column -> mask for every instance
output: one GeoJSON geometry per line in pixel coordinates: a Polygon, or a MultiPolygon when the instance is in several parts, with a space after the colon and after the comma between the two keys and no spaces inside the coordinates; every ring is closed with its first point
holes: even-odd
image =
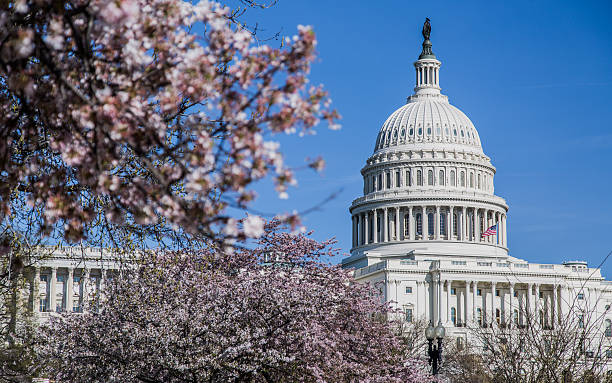
{"type": "Polygon", "coordinates": [[[478,210],[479,209],[475,208],[473,210],[473,221],[474,225],[473,236],[473,241],[475,242],[479,242],[479,238],[478,219],[478,210]]]}
{"type": "Polygon", "coordinates": [[[428,218],[425,205],[422,208],[422,239],[426,240],[430,239],[428,237],[428,218]]]}
{"type": "Polygon", "coordinates": [[[395,210],[395,239],[399,241],[400,239],[400,212],[401,208],[400,207],[396,207],[395,210]]]}
{"type": "Polygon", "coordinates": [[[507,239],[506,222],[506,215],[504,214],[502,215],[503,227],[503,244],[506,248],[507,246],[507,239]]]}
{"type": "MultiPolygon", "coordinates": [[[[510,323],[512,327],[514,324],[514,311],[513,307],[514,289],[514,283],[510,283],[510,294],[509,301],[510,319],[510,323]]],[[[517,321],[518,323],[518,319],[517,317],[517,321]]]]}
{"type": "Polygon", "coordinates": [[[389,232],[388,227],[389,229],[388,218],[388,209],[386,206],[383,211],[384,223],[381,229],[382,238],[381,242],[385,242],[389,241],[389,232]]]}
{"type": "Polygon", "coordinates": [[[477,306],[476,301],[477,303],[477,287],[478,283],[477,281],[473,281],[473,285],[472,308],[472,319],[475,323],[477,320],[477,316],[476,312],[477,306]]]}
{"type": "Polygon", "coordinates": [[[446,317],[447,323],[452,323],[450,319],[451,297],[451,288],[452,280],[448,280],[446,281],[447,285],[446,298],[447,298],[446,303],[447,303],[446,310],[446,317]]]}
{"type": "Polygon", "coordinates": [[[40,312],[40,267],[36,265],[33,280],[33,312],[37,313],[40,312]]]}
{"type": "Polygon", "coordinates": [[[65,310],[68,312],[72,312],[73,308],[73,300],[74,294],[73,287],[74,269],[72,268],[68,268],[68,274],[66,284],[66,296],[65,303],[66,305],[65,310]]]}
{"type": "Polygon", "coordinates": [[[461,290],[457,290],[458,295],[457,296],[458,300],[457,309],[457,323],[464,323],[466,322],[465,315],[465,303],[464,299],[467,294],[464,295],[464,293],[462,289],[461,290]]]}
{"type": "Polygon", "coordinates": [[[373,242],[371,243],[377,243],[379,242],[378,231],[378,214],[377,209],[373,209],[373,219],[372,217],[373,223],[373,232],[372,234],[373,238],[373,242]]]}
{"type": "Polygon", "coordinates": [[[420,314],[422,302],[421,295],[421,281],[416,280],[416,305],[414,313],[415,319],[415,320],[419,320],[421,316],[420,314]]]}
{"type": "Polygon", "coordinates": [[[551,327],[554,328],[556,323],[557,311],[557,285],[553,284],[552,288],[551,301],[551,311],[550,315],[551,321],[551,327]]]}
{"type": "Polygon", "coordinates": [[[107,270],[103,268],[102,270],[101,268],[100,290],[100,300],[104,299],[105,295],[106,282],[107,278],[107,270]]]}
{"type": "Polygon", "coordinates": [[[470,310],[469,307],[469,292],[470,286],[469,281],[465,281],[465,285],[464,304],[464,309],[463,316],[464,320],[464,325],[467,325],[470,310]]]}
{"type": "Polygon", "coordinates": [[[82,288],[83,288],[82,309],[83,312],[88,311],[89,299],[90,285],[89,287],[90,281],[90,269],[86,268],[87,269],[83,269],[84,273],[83,275],[82,288]]]}
{"type": "Polygon", "coordinates": [[[414,240],[415,236],[415,225],[416,227],[413,217],[413,207],[409,206],[408,212],[409,230],[408,234],[409,240],[414,240]]]}
{"type": "Polygon", "coordinates": [[[491,282],[491,322],[492,326],[494,326],[496,322],[495,309],[496,286],[496,282],[491,282]]]}
{"type": "Polygon", "coordinates": [[[356,242],[357,234],[356,236],[357,231],[356,224],[356,217],[354,214],[352,217],[352,246],[353,248],[356,247],[356,242]]]}
{"type": "Polygon", "coordinates": [[[467,211],[466,206],[462,206],[461,221],[461,230],[459,234],[461,235],[463,241],[467,241],[468,240],[467,231],[468,233],[467,226],[467,211]]]}
{"type": "Polygon", "coordinates": [[[51,270],[50,290],[49,296],[49,311],[52,312],[56,312],[56,305],[57,307],[56,300],[56,291],[57,271],[57,267],[52,267],[51,270]]]}
{"type": "Polygon", "coordinates": [[[454,225],[454,207],[450,205],[448,212],[448,216],[447,223],[448,221],[447,228],[447,240],[451,240],[453,239],[454,225]]]}
{"type": "Polygon", "coordinates": [[[438,240],[440,239],[440,207],[441,206],[437,205],[435,207],[435,218],[434,223],[435,221],[434,231],[435,239],[438,240]]]}
{"type": "Polygon", "coordinates": [[[539,314],[539,310],[540,290],[540,286],[539,284],[535,284],[534,308],[534,312],[533,319],[534,320],[536,325],[539,323],[540,316],[539,314]]]}
{"type": "Polygon", "coordinates": [[[366,211],[365,214],[364,236],[364,244],[368,244],[369,242],[369,211],[366,211]]]}

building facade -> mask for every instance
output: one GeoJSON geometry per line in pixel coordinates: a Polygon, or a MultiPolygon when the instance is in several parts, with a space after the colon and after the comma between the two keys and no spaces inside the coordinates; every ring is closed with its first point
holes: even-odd
{"type": "Polygon", "coordinates": [[[496,169],[484,151],[476,128],[464,113],[449,103],[448,97],[441,93],[440,62],[432,51],[432,44],[424,30],[423,50],[414,65],[416,78],[414,92],[403,105],[387,118],[378,134],[373,152],[362,169],[363,195],[355,199],[350,207],[352,222],[352,245],[350,257],[343,260],[343,268],[354,268],[355,279],[379,286],[385,299],[403,311],[408,322],[422,319],[445,326],[449,335],[468,341],[469,327],[499,325],[510,321],[517,326],[525,325],[527,313],[534,313],[545,327],[558,325],[571,310],[580,321],[578,306],[599,318],[603,331],[608,337],[612,336],[610,306],[612,299],[611,284],[601,276],[599,269],[589,268],[585,262],[573,261],[557,264],[536,264],[508,255],[507,219],[508,205],[504,199],[495,194],[494,181],[496,169]]]}

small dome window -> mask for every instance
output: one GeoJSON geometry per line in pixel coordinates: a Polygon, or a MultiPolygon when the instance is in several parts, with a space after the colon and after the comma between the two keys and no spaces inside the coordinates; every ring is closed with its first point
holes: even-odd
{"type": "Polygon", "coordinates": [[[394,138],[397,138],[397,131],[395,131],[394,134],[394,138]]]}
{"type": "Polygon", "coordinates": [[[436,133],[439,137],[441,135],[441,131],[440,127],[437,127],[436,132],[436,133]]]}
{"type": "Polygon", "coordinates": [[[457,135],[457,131],[455,128],[453,131],[455,138],[457,135]]]}
{"type": "Polygon", "coordinates": [[[405,129],[402,129],[401,131],[401,135],[402,137],[405,136],[405,129]]]}
{"type": "Polygon", "coordinates": [[[418,130],[418,134],[419,136],[422,135],[422,130],[420,127],[418,130]]]}
{"type": "Polygon", "coordinates": [[[413,128],[410,128],[409,133],[410,136],[414,135],[413,134],[413,128]]]}
{"type": "Polygon", "coordinates": [[[445,130],[445,134],[448,135],[449,135],[449,131],[448,126],[445,130]]]}
{"type": "Polygon", "coordinates": [[[462,129],[461,132],[460,131],[461,134],[462,139],[464,136],[464,132],[462,129]]]}
{"type": "Polygon", "coordinates": [[[427,130],[427,134],[430,135],[431,135],[432,131],[431,128],[428,128],[427,130]]]}

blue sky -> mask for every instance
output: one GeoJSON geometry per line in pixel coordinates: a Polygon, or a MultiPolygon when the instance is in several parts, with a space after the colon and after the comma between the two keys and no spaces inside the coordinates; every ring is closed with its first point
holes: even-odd
{"type": "MultiPolygon", "coordinates": [[[[495,180],[496,193],[509,203],[508,234],[511,255],[533,262],[556,263],[572,259],[587,260],[591,266],[597,265],[612,249],[612,206],[610,199],[612,180],[612,27],[609,21],[612,5],[611,1],[435,1],[300,1],[280,0],[272,9],[250,12],[247,18],[265,28],[262,38],[279,30],[284,35],[294,35],[297,24],[312,25],[317,33],[319,58],[312,70],[311,82],[324,84],[342,117],[342,131],[332,131],[320,126],[317,135],[303,138],[279,137],[288,162],[297,166],[308,156],[322,155],[328,161],[325,171],[319,175],[306,170],[298,173],[299,187],[290,190],[290,200],[280,201],[267,182],[256,185],[259,196],[254,208],[270,212],[296,210],[300,211],[316,205],[334,192],[342,191],[332,201],[304,217],[307,227],[314,230],[317,239],[336,237],[343,251],[348,252],[351,243],[350,202],[362,193],[362,181],[359,171],[372,151],[378,130],[389,114],[402,105],[414,86],[413,64],[421,50],[421,28],[425,17],[431,18],[433,51],[442,62],[440,81],[443,93],[472,120],[478,131],[485,151],[497,169],[495,180]]],[[[610,279],[612,275],[612,258],[602,267],[602,273],[610,279]]]]}

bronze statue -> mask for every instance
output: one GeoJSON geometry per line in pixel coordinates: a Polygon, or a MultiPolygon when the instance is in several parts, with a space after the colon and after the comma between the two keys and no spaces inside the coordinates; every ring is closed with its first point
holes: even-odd
{"type": "Polygon", "coordinates": [[[427,17],[422,30],[422,34],[425,40],[429,40],[430,36],[431,28],[430,19],[428,18],[427,17]]]}

